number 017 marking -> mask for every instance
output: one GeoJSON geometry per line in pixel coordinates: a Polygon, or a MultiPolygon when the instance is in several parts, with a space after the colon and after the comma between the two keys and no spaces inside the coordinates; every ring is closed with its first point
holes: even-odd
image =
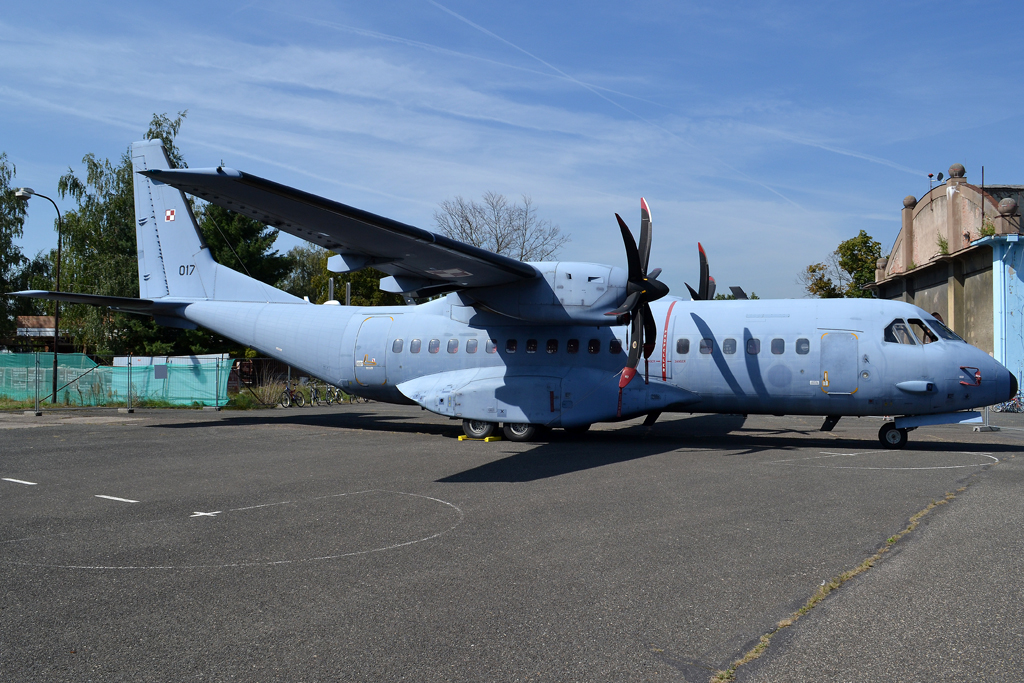
{"type": "Polygon", "coordinates": [[[179,275],[182,276],[190,275],[194,272],[195,266],[194,264],[190,265],[183,265],[179,266],[179,275]]]}

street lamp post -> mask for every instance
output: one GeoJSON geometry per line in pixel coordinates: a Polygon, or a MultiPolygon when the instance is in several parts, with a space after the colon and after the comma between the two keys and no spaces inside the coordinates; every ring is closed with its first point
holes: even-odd
{"type": "MultiPolygon", "coordinates": [[[[20,200],[27,202],[31,196],[37,196],[48,200],[55,208],[58,218],[58,230],[57,253],[55,268],[56,291],[61,292],[60,278],[62,218],[59,209],[53,199],[49,197],[36,192],[30,188],[16,188],[15,197],[20,200]]],[[[52,404],[57,405],[57,392],[58,352],[57,347],[59,335],[59,300],[54,299],[54,316],[55,320],[54,333],[52,393],[52,404]]]]}

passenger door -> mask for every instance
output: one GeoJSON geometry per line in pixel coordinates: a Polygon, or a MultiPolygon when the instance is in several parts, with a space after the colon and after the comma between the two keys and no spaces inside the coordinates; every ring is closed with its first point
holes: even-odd
{"type": "Polygon", "coordinates": [[[354,361],[355,378],[358,384],[365,386],[379,386],[387,383],[386,361],[388,336],[393,320],[391,316],[374,316],[365,319],[358,330],[353,357],[354,361]]]}
{"type": "Polygon", "coordinates": [[[820,368],[821,372],[821,388],[823,392],[832,395],[850,395],[856,393],[858,386],[858,336],[851,332],[825,332],[821,338],[820,368]]]}

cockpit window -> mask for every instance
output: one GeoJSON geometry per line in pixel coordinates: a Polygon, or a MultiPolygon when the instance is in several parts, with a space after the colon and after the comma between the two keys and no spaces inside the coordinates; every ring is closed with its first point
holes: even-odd
{"type": "Polygon", "coordinates": [[[918,319],[908,319],[908,321],[910,328],[914,333],[918,341],[923,344],[929,344],[938,341],[938,337],[926,326],[922,320],[918,319]]]}
{"type": "Polygon", "coordinates": [[[885,342],[904,344],[911,345],[915,345],[914,336],[908,328],[904,320],[900,319],[896,319],[885,328],[884,339],[885,342]]]}
{"type": "Polygon", "coordinates": [[[965,341],[940,321],[936,319],[931,319],[926,321],[933,331],[942,339],[952,341],[965,341]]]}

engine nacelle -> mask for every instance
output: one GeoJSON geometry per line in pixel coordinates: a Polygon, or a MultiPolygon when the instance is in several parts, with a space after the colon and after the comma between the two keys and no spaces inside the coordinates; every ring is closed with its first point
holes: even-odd
{"type": "Polygon", "coordinates": [[[604,314],[620,305],[626,296],[627,274],[624,269],[601,264],[574,262],[543,262],[529,264],[535,267],[542,277],[505,286],[461,291],[458,295],[463,302],[479,311],[488,311],[519,320],[537,323],[570,323],[599,326],[616,324],[617,318],[604,314]]]}

